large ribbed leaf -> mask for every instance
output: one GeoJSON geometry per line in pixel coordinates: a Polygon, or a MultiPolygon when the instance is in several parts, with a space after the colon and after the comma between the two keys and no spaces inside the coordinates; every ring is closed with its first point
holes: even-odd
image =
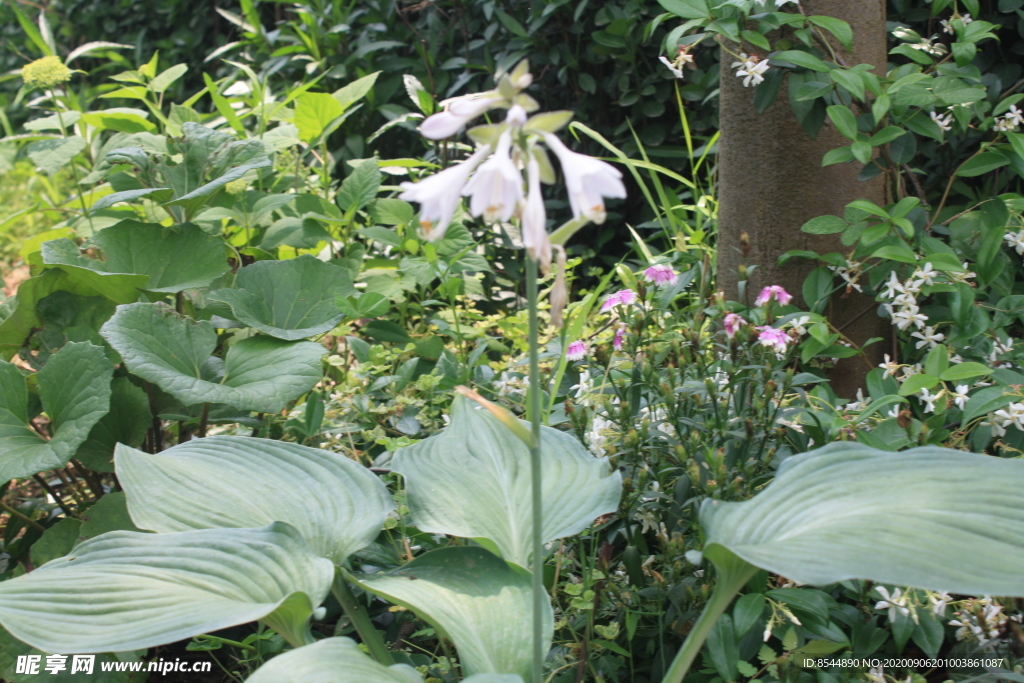
{"type": "Polygon", "coordinates": [[[163,533],[205,528],[258,526],[281,520],[295,527],[315,552],[338,563],[373,541],[394,504],[380,478],[344,455],[285,442],[245,437],[215,436],[202,439],[194,439],[157,454],[148,454],[119,444],[115,457],[116,474],[128,497],[129,511],[137,527],[163,533]]]}
{"type": "Polygon", "coordinates": [[[50,358],[38,374],[39,393],[43,409],[50,420],[48,427],[50,440],[43,439],[29,424],[28,393],[24,377],[15,365],[0,361],[0,482],[32,475],[44,470],[65,465],[88,436],[92,428],[108,410],[111,393],[110,386],[114,368],[100,347],[87,343],[68,343],[50,358]]]}
{"type": "Polygon", "coordinates": [[[156,384],[186,405],[205,403],[224,403],[240,409],[272,413],[282,410],[288,402],[309,390],[322,378],[320,359],[326,349],[312,342],[289,342],[267,337],[251,337],[237,342],[229,348],[223,360],[212,356],[218,337],[212,322],[185,319],[163,304],[138,303],[119,306],[114,316],[101,328],[100,333],[122,356],[128,369],[140,377],[156,384]]]}
{"type": "Polygon", "coordinates": [[[1024,462],[927,446],[893,454],[850,443],[839,443],[786,460],[773,482],[751,500],[734,504],[707,499],[701,509],[701,521],[706,533],[706,554],[718,563],[722,547],[747,562],[798,581],[819,585],[855,578],[962,594],[1024,596],[1024,462]]]}
{"type": "Polygon", "coordinates": [[[168,227],[127,219],[102,230],[93,237],[93,243],[102,249],[106,260],[101,261],[82,256],[73,240],[64,238],[44,243],[41,250],[44,263],[56,266],[87,283],[113,300],[123,303],[126,295],[120,292],[144,288],[151,291],[174,292],[206,286],[229,269],[222,241],[208,234],[196,225],[188,223],[168,227]]]}
{"type": "Polygon", "coordinates": [[[309,254],[282,261],[269,260],[257,262],[241,269],[236,274],[235,289],[224,289],[210,292],[207,298],[229,304],[236,319],[249,326],[276,337],[289,340],[300,339],[329,331],[344,317],[335,303],[336,298],[350,296],[355,291],[346,269],[323,262],[309,254]]]}
{"type": "Polygon", "coordinates": [[[423,679],[413,668],[403,664],[387,667],[376,662],[364,653],[354,641],[343,636],[323,639],[315,644],[296,649],[276,657],[259,669],[247,679],[246,683],[421,683],[423,679]]]}
{"type": "MultiPolygon", "coordinates": [[[[531,482],[529,452],[526,445],[487,411],[474,409],[461,395],[453,403],[451,425],[437,435],[396,452],[391,467],[406,478],[409,506],[415,526],[424,531],[465,537],[491,539],[506,560],[528,566],[531,540],[531,482]]],[[[544,542],[579,533],[600,516],[617,510],[622,478],[617,471],[610,473],[607,460],[595,458],[571,435],[544,426],[542,436],[544,542]]]]}
{"type": "Polygon", "coordinates": [[[0,583],[0,623],[18,638],[46,652],[91,653],[142,649],[261,619],[294,644],[308,643],[306,622],[328,593],[335,570],[331,562],[312,553],[293,527],[279,523],[260,529],[214,529],[165,534],[114,531],[83,542],[69,555],[52,561],[28,574],[0,583]]]}
{"type": "MultiPolygon", "coordinates": [[[[246,683],[423,683],[423,679],[412,667],[402,664],[386,667],[373,661],[351,639],[343,637],[332,637],[320,641],[313,645],[302,647],[277,656],[259,669],[247,679],[246,683]]],[[[522,678],[516,675],[478,674],[464,679],[462,683],[522,683],[522,678]]]]}
{"type": "MultiPolygon", "coordinates": [[[[464,672],[468,675],[480,673],[529,675],[531,664],[531,632],[532,594],[530,573],[518,566],[504,561],[481,547],[448,547],[426,553],[395,571],[358,577],[359,585],[378,595],[412,610],[452,640],[457,648],[464,672]]],[[[553,631],[553,614],[549,608],[545,614],[545,653],[549,646],[553,631]]]]}

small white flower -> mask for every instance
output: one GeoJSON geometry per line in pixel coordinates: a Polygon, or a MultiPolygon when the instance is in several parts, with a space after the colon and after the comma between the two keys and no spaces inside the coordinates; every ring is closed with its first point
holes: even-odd
{"type": "Polygon", "coordinates": [[[802,316],[792,320],[788,323],[796,334],[800,336],[807,334],[806,326],[810,323],[810,316],[802,316]]]}
{"type": "Polygon", "coordinates": [[[673,62],[663,55],[658,58],[673,74],[677,78],[683,78],[683,71],[675,66],[673,62]]]}
{"type": "Polygon", "coordinates": [[[856,412],[859,412],[867,408],[868,403],[863,394],[863,390],[859,388],[857,392],[856,401],[849,403],[844,406],[844,410],[856,412]]]}
{"type": "Polygon", "coordinates": [[[756,61],[745,53],[740,54],[742,61],[732,62],[732,68],[736,70],[736,76],[744,79],[743,83],[744,87],[756,86],[764,81],[764,73],[769,70],[768,59],[756,61]]]}
{"type": "Polygon", "coordinates": [[[897,613],[901,613],[905,616],[909,616],[910,610],[906,606],[907,596],[903,595],[901,588],[895,588],[892,594],[883,586],[876,586],[875,589],[884,599],[877,602],[874,609],[889,609],[889,620],[894,622],[897,613]]]}
{"type": "Polygon", "coordinates": [[[933,413],[935,410],[935,401],[942,396],[942,391],[940,391],[935,394],[930,394],[927,389],[921,389],[918,395],[921,401],[924,402],[924,413],[933,413]]]}
{"type": "Polygon", "coordinates": [[[886,288],[881,295],[891,299],[896,297],[897,293],[902,294],[906,294],[906,290],[904,286],[900,281],[895,271],[891,271],[888,282],[886,284],[886,288]]]}
{"type": "Polygon", "coordinates": [[[927,345],[929,349],[935,348],[940,342],[944,340],[944,334],[936,333],[932,326],[927,326],[921,331],[915,331],[910,336],[920,339],[916,344],[916,348],[920,349],[927,345]]]}
{"type": "Polygon", "coordinates": [[[948,113],[941,115],[934,111],[930,113],[931,119],[937,124],[942,131],[948,131],[952,129],[953,117],[951,113],[948,113]]]}
{"type": "Polygon", "coordinates": [[[893,314],[892,318],[895,325],[901,330],[906,330],[912,325],[919,329],[924,327],[929,318],[919,312],[919,308],[916,306],[908,306],[893,314]]]}
{"type": "Polygon", "coordinates": [[[935,271],[930,262],[926,262],[923,268],[919,268],[913,273],[913,277],[919,279],[923,285],[933,285],[934,283],[933,278],[937,275],[937,271],[935,271]]]}
{"type": "Polygon", "coordinates": [[[884,354],[884,363],[879,365],[879,367],[884,369],[882,378],[885,379],[889,377],[895,377],[897,373],[902,366],[893,360],[891,360],[889,354],[884,354]]]}
{"type": "Polygon", "coordinates": [[[1024,229],[1016,233],[1006,233],[1004,239],[1008,245],[1014,248],[1019,255],[1024,255],[1024,229]]]}
{"type": "Polygon", "coordinates": [[[606,218],[604,198],[624,198],[626,193],[621,173],[608,163],[570,150],[552,133],[543,133],[544,139],[548,146],[558,157],[562,168],[574,218],[584,217],[597,224],[602,224],[606,218]]]}
{"type": "Polygon", "coordinates": [[[964,409],[969,398],[968,393],[970,391],[971,387],[967,385],[957,385],[955,388],[955,393],[953,397],[956,407],[962,410],[964,409]]]}

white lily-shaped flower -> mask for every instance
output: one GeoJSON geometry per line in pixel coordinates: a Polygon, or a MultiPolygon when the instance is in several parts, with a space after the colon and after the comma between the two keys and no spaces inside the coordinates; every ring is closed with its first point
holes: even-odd
{"type": "Polygon", "coordinates": [[[919,279],[923,285],[927,285],[929,286],[934,284],[933,278],[939,273],[933,269],[931,262],[926,262],[924,267],[918,269],[913,273],[913,277],[919,279]]]}
{"type": "Polygon", "coordinates": [[[400,187],[405,191],[398,197],[403,200],[420,203],[420,237],[430,241],[437,240],[443,237],[459,203],[462,192],[471,173],[491,152],[490,146],[484,146],[465,161],[450,167],[415,183],[403,182],[400,187]]]}
{"type": "Polygon", "coordinates": [[[930,112],[930,117],[939,127],[943,131],[947,131],[951,130],[953,121],[953,114],[948,113],[941,115],[936,112],[930,112]]]}
{"type": "Polygon", "coordinates": [[[463,189],[463,194],[470,197],[470,213],[475,216],[483,216],[489,222],[508,221],[523,198],[522,177],[510,155],[511,134],[506,130],[499,138],[494,154],[481,165],[463,189]]]}
{"type": "Polygon", "coordinates": [[[913,324],[917,329],[923,328],[929,317],[919,313],[919,306],[908,306],[892,315],[892,319],[895,325],[901,330],[905,330],[913,324]]]}
{"type": "Polygon", "coordinates": [[[549,267],[552,259],[552,249],[546,227],[546,213],[541,189],[540,172],[540,167],[536,158],[531,154],[527,167],[528,191],[526,202],[521,217],[523,243],[531,258],[538,262],[544,271],[549,267]]]}
{"type": "Polygon", "coordinates": [[[910,611],[906,604],[907,597],[902,594],[901,588],[895,588],[892,594],[883,586],[876,586],[875,589],[884,599],[877,602],[874,609],[889,609],[889,620],[894,622],[897,612],[901,613],[905,616],[909,616],[910,611]]]}
{"type": "Polygon", "coordinates": [[[475,94],[451,99],[441,103],[447,105],[445,110],[427,118],[420,127],[421,134],[428,139],[437,140],[448,138],[454,135],[471,120],[479,116],[490,109],[500,105],[505,100],[501,96],[491,93],[477,93],[475,94]]]}
{"type": "Polygon", "coordinates": [[[625,198],[626,192],[619,171],[606,162],[570,150],[552,133],[543,133],[545,142],[558,158],[562,168],[574,218],[584,217],[596,224],[602,224],[606,218],[604,198],[625,198]]]}

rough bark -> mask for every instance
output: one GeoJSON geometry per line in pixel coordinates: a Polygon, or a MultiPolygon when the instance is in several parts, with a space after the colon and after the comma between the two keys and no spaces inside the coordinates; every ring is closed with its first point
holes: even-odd
{"type": "MultiPolygon", "coordinates": [[[[722,51],[722,65],[719,164],[718,286],[731,298],[738,298],[738,267],[758,265],[750,275],[746,290],[751,301],[763,286],[777,283],[796,296],[796,303],[802,305],[802,280],[818,264],[795,258],[779,268],[775,261],[788,250],[801,249],[849,254],[853,248],[844,246],[837,235],[810,235],[799,230],[806,221],[825,214],[842,215],[846,204],[859,198],[884,206],[887,202],[884,176],[863,183],[856,178],[862,167],[857,162],[821,167],[822,158],[827,151],[848,143],[827,120],[816,139],[811,140],[790,108],[785,83],[776,102],[761,115],[753,107],[753,88],[745,88],[729,67],[735,58],[722,51]],[[743,233],[749,234],[749,253],[744,258],[739,244],[743,233]]],[[[821,14],[840,18],[851,24],[855,36],[852,54],[843,54],[847,64],[868,63],[876,66],[876,73],[884,75],[886,55],[885,0],[805,0],[801,3],[807,15],[821,14]]],[[[851,291],[834,293],[829,313],[831,322],[858,345],[871,337],[889,338],[890,324],[876,315],[869,298],[851,291]]],[[[867,360],[859,356],[842,361],[829,373],[833,388],[840,397],[852,397],[865,382],[865,374],[881,361],[882,343],[867,348],[867,360]]]]}

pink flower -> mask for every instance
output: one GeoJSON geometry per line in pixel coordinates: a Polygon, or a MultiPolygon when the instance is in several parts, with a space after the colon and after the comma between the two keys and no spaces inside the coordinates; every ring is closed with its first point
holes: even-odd
{"type": "Polygon", "coordinates": [[[582,341],[576,340],[578,341],[571,342],[568,346],[566,354],[567,359],[571,361],[578,361],[583,359],[587,352],[587,345],[582,341]]]}
{"type": "Polygon", "coordinates": [[[643,274],[645,280],[658,286],[669,284],[674,285],[677,281],[677,275],[670,265],[663,264],[659,264],[650,267],[645,270],[643,274]]]}
{"type": "Polygon", "coordinates": [[[631,305],[636,301],[637,295],[633,290],[625,289],[615,293],[606,298],[601,307],[601,312],[604,313],[609,311],[618,305],[631,305]]]}
{"type": "Polygon", "coordinates": [[[626,324],[621,324],[617,329],[613,341],[613,347],[617,352],[622,350],[624,338],[626,330],[626,324]]]}
{"type": "Polygon", "coordinates": [[[624,305],[631,305],[637,300],[637,295],[632,289],[624,289],[626,290],[621,290],[615,294],[619,299],[620,303],[624,305]]]}
{"type": "Polygon", "coordinates": [[[781,305],[787,305],[793,297],[781,286],[773,285],[774,286],[765,287],[758,296],[755,301],[755,305],[760,306],[768,302],[774,298],[781,305]]]}
{"type": "Polygon", "coordinates": [[[783,330],[777,329],[769,326],[757,327],[760,332],[757,340],[764,346],[773,348],[777,352],[782,353],[786,351],[790,338],[783,330]]]}
{"type": "Polygon", "coordinates": [[[737,314],[733,313],[730,313],[725,316],[724,324],[726,333],[731,340],[734,336],[741,325],[747,324],[747,321],[737,314]]]}

